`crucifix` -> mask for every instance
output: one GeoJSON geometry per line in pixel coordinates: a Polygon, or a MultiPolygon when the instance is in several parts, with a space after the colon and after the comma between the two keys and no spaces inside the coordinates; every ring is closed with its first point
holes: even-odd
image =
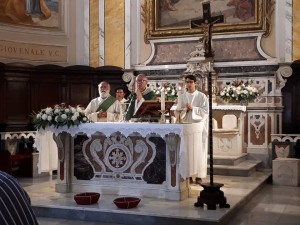
{"type": "Polygon", "coordinates": [[[212,37],[212,28],[213,24],[218,23],[223,23],[224,21],[224,16],[222,15],[215,16],[211,16],[211,11],[210,2],[204,2],[203,4],[202,2],[203,14],[203,18],[194,20],[191,21],[191,28],[195,28],[202,27],[203,31],[203,41],[205,53],[205,57],[207,58],[211,58],[214,56],[213,53],[211,45],[212,37]]]}
{"type": "Polygon", "coordinates": [[[203,189],[198,197],[197,202],[193,205],[196,207],[203,207],[205,203],[208,210],[215,210],[217,204],[221,208],[228,208],[231,206],[227,202],[226,198],[223,192],[219,189],[224,185],[220,183],[214,183],[213,178],[214,173],[213,168],[213,143],[212,120],[212,74],[211,70],[210,65],[213,60],[213,56],[214,56],[211,45],[212,35],[212,28],[213,24],[218,23],[224,22],[224,16],[222,15],[212,17],[210,11],[210,2],[202,2],[203,8],[203,19],[191,20],[191,28],[202,27],[203,29],[203,43],[205,52],[204,55],[209,64],[208,79],[209,106],[209,153],[210,157],[209,162],[210,167],[209,171],[210,181],[209,183],[202,183],[201,185],[203,189]]]}

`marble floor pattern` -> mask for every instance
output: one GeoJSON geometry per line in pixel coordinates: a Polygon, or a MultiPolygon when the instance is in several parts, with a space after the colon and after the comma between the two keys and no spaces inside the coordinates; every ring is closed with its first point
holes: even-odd
{"type": "Polygon", "coordinates": [[[251,177],[237,177],[215,176],[215,182],[224,184],[223,190],[231,209],[224,209],[210,210],[194,207],[194,203],[203,187],[191,185],[191,197],[185,200],[178,202],[147,198],[143,198],[138,207],[134,209],[122,210],[117,208],[112,202],[116,196],[105,195],[100,197],[98,204],[84,207],[85,212],[89,211],[94,212],[101,212],[102,221],[82,221],[82,217],[79,212],[84,208],[76,204],[73,199],[74,193],[63,194],[54,192],[55,183],[55,179],[47,176],[33,179],[25,178],[19,179],[21,184],[30,195],[34,209],[37,210],[38,220],[40,225],[55,225],[59,224],[74,225],[80,224],[91,225],[119,225],[123,224],[132,225],[141,223],[150,225],[155,224],[183,224],[187,225],[192,224],[209,224],[250,225],[279,225],[283,224],[292,225],[300,224],[300,187],[275,186],[269,183],[265,183],[267,177],[267,173],[256,172],[251,177]],[[157,216],[164,218],[171,218],[174,220],[152,220],[157,216]],[[63,209],[71,209],[74,213],[64,213],[63,209]],[[41,210],[42,214],[39,211],[39,207],[47,206],[47,210],[41,210]],[[58,209],[62,213],[58,213],[50,210],[54,208],[58,209]],[[133,217],[136,215],[141,215],[145,217],[133,217]]]}

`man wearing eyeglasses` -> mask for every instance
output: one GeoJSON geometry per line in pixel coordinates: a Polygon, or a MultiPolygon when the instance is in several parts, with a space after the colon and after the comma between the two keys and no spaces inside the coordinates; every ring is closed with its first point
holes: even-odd
{"type": "MultiPolygon", "coordinates": [[[[199,184],[201,183],[201,178],[206,177],[207,173],[207,162],[208,140],[208,128],[209,106],[209,102],[207,96],[203,93],[197,90],[196,89],[196,77],[193,75],[187,75],[185,78],[185,82],[186,92],[181,95],[181,104],[176,107],[181,110],[180,118],[183,123],[198,123],[201,128],[202,132],[202,139],[197,142],[198,145],[194,152],[190,152],[189,154],[193,154],[193,157],[189,157],[192,161],[189,166],[190,174],[196,175],[196,183],[199,184]]],[[[191,176],[190,181],[193,184],[193,180],[191,176]]]]}
{"type": "Polygon", "coordinates": [[[127,121],[131,119],[134,115],[138,109],[145,100],[154,100],[156,99],[156,95],[152,89],[148,87],[148,79],[145,74],[138,74],[135,80],[135,89],[133,94],[132,92],[132,98],[131,98],[129,106],[126,113],[126,119],[127,121]]]}

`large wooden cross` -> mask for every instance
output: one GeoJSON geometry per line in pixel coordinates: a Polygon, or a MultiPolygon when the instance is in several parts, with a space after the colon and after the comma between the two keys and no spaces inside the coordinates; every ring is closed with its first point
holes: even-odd
{"type": "Polygon", "coordinates": [[[204,2],[203,4],[202,2],[203,12],[203,18],[194,20],[191,21],[191,28],[195,28],[202,27],[203,29],[203,41],[205,53],[205,57],[210,58],[214,56],[211,45],[212,37],[212,28],[213,24],[218,23],[223,23],[224,21],[224,16],[222,15],[215,16],[211,16],[211,11],[210,2],[204,2]]]}

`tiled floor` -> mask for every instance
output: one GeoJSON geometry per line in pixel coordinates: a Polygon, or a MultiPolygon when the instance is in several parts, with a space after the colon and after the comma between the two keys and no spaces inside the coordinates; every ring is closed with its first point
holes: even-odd
{"type": "MultiPolygon", "coordinates": [[[[300,187],[295,187],[277,186],[270,184],[266,184],[263,188],[246,203],[243,208],[240,209],[237,214],[230,219],[229,225],[271,225],[296,225],[300,225],[300,187]]],[[[246,179],[240,178],[233,178],[233,179],[226,177],[222,179],[220,176],[221,182],[225,183],[224,191],[229,203],[234,204],[233,195],[231,192],[235,192],[235,194],[239,195],[243,192],[242,188],[234,190],[231,186],[239,181],[242,183],[240,187],[252,186],[253,180],[247,183],[246,179]]],[[[87,221],[71,220],[40,217],[38,219],[40,225],[55,225],[59,224],[74,225],[80,224],[91,225],[99,224],[100,225],[120,225],[116,223],[91,222],[87,221]]],[[[33,181],[31,184],[28,180],[25,181],[21,181],[22,185],[30,192],[37,187],[38,184],[33,181]]],[[[210,214],[217,214],[221,213],[217,210],[216,212],[211,211],[210,214]]],[[[190,210],[189,214],[193,214],[193,207],[190,207],[190,210]]],[[[148,210],[145,206],[139,208],[148,210]]],[[[37,201],[33,196],[33,202],[37,201]]]]}

